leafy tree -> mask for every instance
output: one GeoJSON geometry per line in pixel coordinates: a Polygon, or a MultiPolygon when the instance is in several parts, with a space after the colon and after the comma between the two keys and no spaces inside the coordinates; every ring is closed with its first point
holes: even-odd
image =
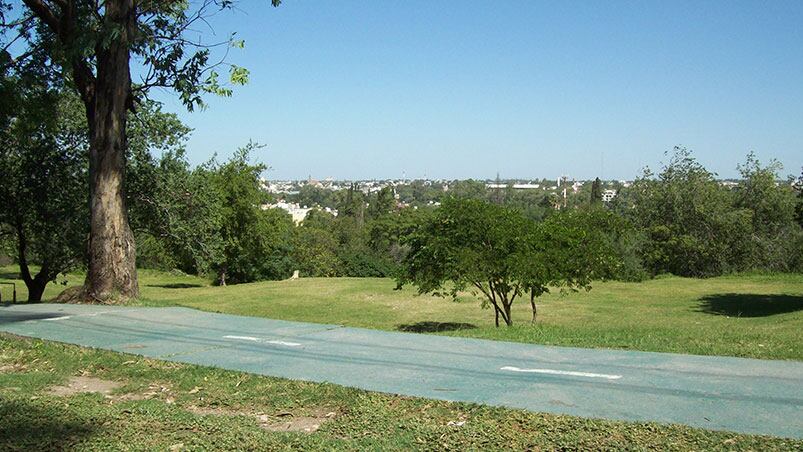
{"type": "Polygon", "coordinates": [[[797,200],[796,204],[795,213],[796,220],[801,227],[803,227],[803,169],[801,175],[798,179],[795,187],[797,192],[797,200]]]}
{"type": "Polygon", "coordinates": [[[774,161],[763,167],[753,153],[749,153],[744,164],[737,166],[743,178],[735,190],[735,206],[751,213],[752,223],[752,232],[749,237],[749,256],[744,268],[761,268],[785,271],[790,269],[790,247],[801,233],[800,227],[795,220],[795,194],[793,188],[787,184],[778,184],[779,174],[782,168],[780,162],[774,161]]]}
{"type": "Polygon", "coordinates": [[[340,216],[353,218],[357,219],[359,224],[362,225],[364,221],[365,206],[365,202],[362,191],[358,190],[356,184],[352,183],[345,192],[338,205],[338,212],[340,216]]]}
{"type": "Polygon", "coordinates": [[[507,325],[513,324],[511,307],[517,297],[529,293],[535,316],[535,298],[548,290],[548,286],[559,285],[570,288],[589,287],[591,278],[604,275],[603,264],[612,260],[602,238],[591,240],[594,236],[575,224],[575,217],[567,215],[539,224],[526,219],[518,210],[478,200],[448,199],[408,240],[410,250],[403,262],[403,269],[397,280],[398,287],[410,283],[418,287],[419,293],[456,296],[466,289],[483,296],[483,306],[493,306],[497,327],[500,316],[507,325]]]}
{"type": "Polygon", "coordinates": [[[635,181],[629,192],[633,208],[628,211],[636,226],[642,228],[647,235],[642,253],[645,265],[653,274],[665,272],[683,276],[706,276],[717,275],[741,266],[749,252],[748,239],[751,229],[751,212],[745,209],[734,209],[732,193],[716,181],[715,175],[704,168],[687,149],[675,148],[669,162],[655,178],[647,168],[643,176],[635,181]]]}
{"type": "Polygon", "coordinates": [[[378,218],[389,213],[393,210],[395,202],[393,194],[393,190],[390,186],[385,186],[377,192],[376,196],[372,200],[368,207],[368,212],[369,218],[378,218]]]}
{"type": "Polygon", "coordinates": [[[85,250],[84,245],[88,229],[85,198],[86,190],[86,157],[80,139],[76,140],[71,125],[75,124],[70,101],[58,88],[52,88],[40,78],[29,76],[16,78],[4,78],[0,84],[0,97],[7,108],[0,115],[0,172],[3,176],[0,185],[0,228],[11,236],[9,243],[20,269],[20,276],[28,289],[28,302],[40,302],[47,284],[82,262],[85,250]],[[39,264],[38,273],[32,274],[31,263],[39,264]]]}
{"type": "Polygon", "coordinates": [[[449,195],[456,198],[471,199],[488,199],[490,194],[484,182],[471,179],[467,180],[452,181],[449,185],[449,195]]]}
{"type": "MultiPolygon", "coordinates": [[[[36,74],[31,70],[21,71],[18,75],[5,77],[2,83],[4,106],[13,107],[3,112],[4,124],[1,134],[0,164],[3,168],[4,182],[0,188],[2,192],[0,222],[6,225],[3,229],[14,232],[13,246],[21,277],[29,288],[29,301],[39,301],[46,285],[57,276],[85,263],[87,237],[89,230],[86,198],[88,191],[88,134],[82,104],[76,95],[55,85],[48,77],[46,65],[41,64],[42,73],[36,74]],[[29,266],[32,262],[39,265],[39,272],[33,276],[29,266]]],[[[171,156],[181,151],[180,144],[189,131],[175,116],[163,113],[155,102],[145,102],[128,123],[131,144],[127,157],[129,164],[128,193],[137,199],[128,201],[133,206],[135,223],[143,228],[151,206],[168,198],[176,187],[162,190],[155,196],[161,180],[148,176],[156,173],[157,168],[150,153],[161,150],[171,156]]],[[[172,212],[171,218],[186,221],[198,219],[193,212],[172,212]]],[[[151,215],[147,225],[156,226],[151,215]]],[[[175,179],[185,181],[185,176],[181,175],[175,179]]],[[[174,157],[163,157],[164,162],[174,157]]],[[[199,229],[193,224],[192,231],[199,229]]]]}
{"type": "Polygon", "coordinates": [[[602,191],[600,178],[596,177],[592,184],[591,195],[591,204],[598,204],[602,202],[602,191]]]}
{"type": "Polygon", "coordinates": [[[279,279],[288,277],[292,271],[291,247],[294,225],[289,214],[279,209],[262,209],[268,195],[261,188],[259,176],[265,169],[264,165],[250,163],[251,153],[259,147],[252,143],[238,150],[225,164],[218,164],[213,160],[200,170],[206,176],[219,201],[220,228],[218,239],[222,247],[219,260],[212,265],[218,276],[218,284],[239,283],[263,279],[279,279]]]}
{"type": "Polygon", "coordinates": [[[337,202],[335,192],[324,188],[317,187],[307,184],[300,187],[298,194],[292,195],[288,195],[288,200],[296,202],[303,206],[307,206],[311,207],[315,206],[322,207],[328,207],[333,209],[337,207],[337,202]]]}
{"type": "Polygon", "coordinates": [[[564,291],[590,290],[592,281],[617,277],[623,262],[617,248],[618,242],[626,227],[621,218],[604,209],[592,208],[583,210],[563,211],[550,217],[529,230],[529,234],[524,241],[524,248],[514,256],[514,276],[529,294],[532,313],[532,322],[535,323],[537,316],[536,299],[554,288],[564,291]]]}
{"type": "MultiPolygon", "coordinates": [[[[128,116],[153,87],[164,87],[175,90],[186,106],[191,109],[201,104],[201,94],[207,91],[228,96],[230,89],[220,84],[215,68],[223,62],[211,61],[211,49],[215,43],[206,44],[188,36],[215,11],[233,8],[236,2],[229,0],[204,0],[196,2],[109,0],[102,2],[82,0],[67,1],[23,0],[24,9],[15,14],[9,13],[11,3],[0,0],[0,23],[4,41],[28,46],[12,59],[8,54],[9,45],[3,45],[3,64],[21,65],[30,57],[44,55],[61,71],[59,79],[70,82],[82,100],[89,132],[89,223],[88,270],[82,297],[98,300],[136,297],[138,293],[134,237],[129,225],[124,192],[128,116]],[[140,67],[141,81],[132,83],[131,60],[140,67]]],[[[246,83],[248,74],[244,69],[230,65],[230,81],[234,84],[246,83]]],[[[220,44],[229,47],[243,45],[232,36],[220,44]]],[[[275,7],[280,0],[272,0],[275,7]]]]}
{"type": "Polygon", "coordinates": [[[157,159],[149,152],[134,152],[129,164],[128,191],[132,225],[138,245],[138,260],[140,266],[167,269],[177,268],[190,273],[202,274],[210,271],[213,263],[219,261],[222,245],[218,234],[221,227],[220,199],[203,168],[191,170],[185,157],[183,147],[163,149],[163,155],[157,159]]]}
{"type": "Polygon", "coordinates": [[[330,228],[317,226],[305,223],[298,227],[294,238],[293,257],[296,267],[302,276],[321,277],[335,277],[341,270],[341,263],[337,254],[338,246],[337,240],[330,228]]]}

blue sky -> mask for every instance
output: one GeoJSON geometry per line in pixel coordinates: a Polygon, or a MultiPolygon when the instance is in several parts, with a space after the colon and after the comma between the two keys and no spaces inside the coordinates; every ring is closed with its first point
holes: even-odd
{"type": "Polygon", "coordinates": [[[645,164],[655,168],[674,145],[689,147],[706,166],[726,178],[736,175],[735,165],[752,149],[763,162],[775,157],[785,165],[784,174],[800,174],[803,155],[803,1],[737,2],[574,2],[506,1],[500,2],[402,1],[286,1],[279,9],[268,8],[268,1],[244,0],[239,10],[219,16],[212,22],[219,37],[236,30],[247,46],[229,59],[251,70],[251,82],[228,98],[209,98],[207,110],[188,114],[168,93],[156,95],[195,130],[188,147],[191,162],[200,163],[216,152],[223,158],[250,139],[266,145],[257,157],[271,167],[268,178],[389,178],[393,177],[468,178],[519,178],[568,176],[579,178],[633,178],[645,164]]]}

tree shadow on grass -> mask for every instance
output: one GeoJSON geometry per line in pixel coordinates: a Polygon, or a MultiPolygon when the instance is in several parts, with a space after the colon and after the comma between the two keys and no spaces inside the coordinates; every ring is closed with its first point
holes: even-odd
{"type": "Polygon", "coordinates": [[[68,450],[80,444],[84,440],[95,433],[96,427],[88,421],[75,419],[62,419],[66,411],[60,407],[49,409],[37,404],[21,400],[11,400],[0,397],[0,450],[68,450]]]}
{"type": "Polygon", "coordinates": [[[200,284],[192,283],[170,283],[166,284],[150,284],[146,287],[151,287],[171,289],[182,289],[193,288],[204,287],[200,284]]]}
{"type": "Polygon", "coordinates": [[[769,294],[732,294],[719,294],[711,295],[701,298],[698,312],[735,317],[762,317],[799,311],[803,309],[803,296],[795,295],[769,294]]]}
{"type": "Polygon", "coordinates": [[[405,324],[397,326],[397,330],[405,332],[425,333],[438,332],[452,331],[466,329],[473,329],[478,328],[474,325],[469,323],[449,322],[442,322],[424,321],[411,324],[405,324]]]}

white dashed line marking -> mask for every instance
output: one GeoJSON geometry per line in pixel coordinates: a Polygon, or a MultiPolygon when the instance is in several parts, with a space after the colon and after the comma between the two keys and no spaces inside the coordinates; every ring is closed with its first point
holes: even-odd
{"type": "Polygon", "coordinates": [[[44,318],[39,320],[46,321],[53,321],[66,320],[71,318],[73,316],[60,316],[62,317],[44,318]]]}
{"type": "Polygon", "coordinates": [[[550,369],[526,369],[510,366],[505,366],[500,368],[500,370],[527,373],[535,373],[555,375],[563,375],[584,377],[593,378],[602,378],[612,380],[616,380],[623,377],[620,375],[602,374],[596,373],[573,371],[566,371],[550,369]]]}
{"type": "Polygon", "coordinates": [[[241,340],[255,342],[293,347],[301,346],[302,344],[300,343],[283,341],[279,340],[269,340],[255,337],[247,336],[243,336],[227,335],[222,338],[228,339],[241,340]]]}

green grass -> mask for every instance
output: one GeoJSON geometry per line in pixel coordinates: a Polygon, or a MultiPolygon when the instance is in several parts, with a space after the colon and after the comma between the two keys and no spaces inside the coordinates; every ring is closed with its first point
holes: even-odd
{"type": "MultiPolygon", "coordinates": [[[[143,270],[139,273],[142,298],[136,303],[155,306],[179,305],[215,312],[381,329],[412,331],[544,344],[761,358],[803,360],[800,333],[803,329],[803,274],[752,274],[703,279],[665,277],[639,283],[608,282],[595,284],[590,292],[546,295],[539,303],[539,320],[535,326],[530,324],[529,303],[518,299],[514,305],[514,326],[494,328],[492,310],[479,308],[479,300],[466,293],[458,302],[430,296],[418,296],[411,287],[395,292],[393,280],[377,278],[315,278],[215,287],[198,277],[143,270]]],[[[13,275],[14,267],[0,268],[0,281],[13,275]]],[[[54,297],[64,286],[50,285],[45,298],[54,297]]],[[[81,284],[81,275],[70,275],[68,284],[81,284]]],[[[7,298],[7,288],[3,287],[3,299],[7,298]]]]}
{"type": "Polygon", "coordinates": [[[0,450],[413,450],[647,450],[801,450],[803,441],[708,431],[681,426],[605,421],[373,393],[327,384],[315,384],[174,363],[44,341],[23,339],[0,334],[0,450]],[[56,397],[48,389],[78,375],[91,376],[123,384],[108,397],[93,392],[56,397]],[[270,423],[317,413],[335,413],[315,433],[294,433],[270,431],[260,427],[260,421],[270,423]],[[465,423],[460,426],[450,425],[450,421],[465,423]]]}

